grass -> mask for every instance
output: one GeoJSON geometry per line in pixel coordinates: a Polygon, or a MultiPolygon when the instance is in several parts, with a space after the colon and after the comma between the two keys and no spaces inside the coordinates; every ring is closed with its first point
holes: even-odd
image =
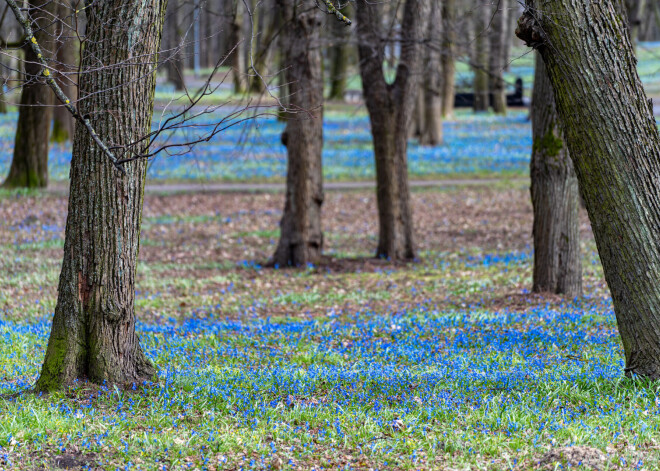
{"type": "MultiPolygon", "coordinates": [[[[622,377],[622,351],[610,302],[588,230],[584,239],[586,297],[571,301],[529,295],[532,255],[527,247],[529,215],[527,189],[451,189],[414,193],[421,261],[408,265],[355,263],[337,268],[331,265],[297,271],[260,269],[265,254],[273,251],[281,202],[275,195],[197,195],[193,207],[185,196],[147,197],[136,306],[141,344],[159,367],[159,382],[125,388],[84,384],[43,397],[27,393],[0,398],[0,469],[37,469],[68,465],[96,469],[531,469],[555,448],[591,446],[607,455],[607,469],[654,469],[660,465],[657,451],[659,406],[657,384],[622,377]],[[208,257],[207,250],[219,240],[224,259],[208,257]],[[432,232],[448,217],[447,234],[432,232]],[[258,252],[245,259],[245,241],[258,252]],[[432,217],[425,217],[421,208],[433,208],[432,217]],[[489,237],[505,229],[497,243],[489,237]],[[167,261],[178,250],[184,258],[167,261]],[[228,208],[217,217],[217,207],[228,208]]],[[[0,283],[0,394],[14,394],[32,386],[38,374],[47,340],[61,253],[63,215],[50,210],[61,206],[62,198],[9,192],[1,197],[8,215],[0,224],[0,233],[18,243],[0,246],[6,276],[0,283]]],[[[326,251],[370,254],[373,240],[364,230],[357,217],[370,193],[328,194],[326,213],[326,251]]]]}

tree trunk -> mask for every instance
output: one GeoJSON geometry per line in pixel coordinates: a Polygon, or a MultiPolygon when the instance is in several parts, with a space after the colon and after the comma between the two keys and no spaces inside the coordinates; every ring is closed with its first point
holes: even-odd
{"type": "Polygon", "coordinates": [[[653,114],[637,72],[634,50],[624,22],[611,0],[595,3],[590,0],[575,0],[559,2],[527,0],[529,11],[520,19],[517,34],[530,45],[538,48],[544,60],[554,91],[557,109],[592,226],[604,272],[611,294],[625,354],[626,374],[660,379],[660,240],[657,236],[660,225],[660,196],[658,176],[660,172],[660,138],[653,114]]]}
{"type": "Polygon", "coordinates": [[[240,10],[243,8],[241,0],[234,1],[233,18],[231,22],[228,40],[228,63],[232,69],[232,74],[234,90],[234,94],[243,94],[246,90],[246,72],[243,59],[245,47],[245,42],[242,34],[243,16],[240,10]]]}
{"type": "MultiPolygon", "coordinates": [[[[71,20],[74,12],[70,1],[62,0],[58,7],[59,20],[56,25],[57,30],[56,34],[57,40],[56,49],[58,73],[55,77],[64,93],[72,100],[77,100],[76,74],[78,67],[78,45],[75,35],[75,26],[71,20]]],[[[60,143],[68,141],[73,138],[75,123],[74,116],[62,105],[57,102],[53,112],[53,125],[51,141],[60,143]]]]}
{"type": "Polygon", "coordinates": [[[278,5],[284,17],[286,76],[290,91],[289,106],[301,112],[290,116],[283,139],[288,149],[288,163],[284,214],[280,223],[281,233],[279,243],[271,263],[281,266],[302,266],[320,261],[323,245],[323,235],[321,227],[321,207],[324,200],[322,182],[323,113],[323,86],[320,37],[321,11],[315,8],[300,8],[295,0],[278,0],[278,5]]]}
{"type": "Polygon", "coordinates": [[[274,8],[266,9],[268,5],[272,7],[272,3],[260,3],[256,8],[257,12],[258,26],[257,30],[253,35],[255,46],[252,59],[253,60],[250,87],[250,93],[263,93],[268,85],[270,77],[269,72],[269,67],[273,50],[273,44],[276,33],[278,33],[280,21],[280,13],[279,9],[274,8]]]}
{"type": "MultiPolygon", "coordinates": [[[[69,204],[64,249],[64,256],[53,323],[42,371],[36,387],[40,391],[55,390],[82,377],[97,382],[122,383],[139,382],[154,379],[155,367],[143,352],[135,331],[134,288],[147,161],[139,160],[125,164],[126,175],[120,175],[83,127],[77,126],[74,140],[69,204]]],[[[80,114],[88,115],[102,139],[120,146],[134,141],[150,131],[155,85],[155,67],[165,13],[165,2],[158,0],[142,1],[119,0],[112,2],[95,2],[86,7],[88,37],[83,52],[80,82],[80,114]]],[[[119,157],[131,157],[128,153],[119,157]]]]}
{"type": "Polygon", "coordinates": [[[638,41],[640,28],[646,6],[646,0],[626,0],[630,36],[634,46],[638,41]]]}
{"type": "Polygon", "coordinates": [[[430,19],[428,23],[428,38],[430,45],[425,48],[426,57],[424,62],[426,69],[423,78],[423,104],[424,116],[421,134],[419,140],[421,145],[435,146],[441,144],[443,139],[442,132],[442,101],[440,93],[440,60],[441,52],[440,48],[441,10],[441,5],[435,0],[431,5],[430,19]]]}
{"type": "Polygon", "coordinates": [[[473,84],[474,98],[473,108],[475,112],[489,111],[489,98],[488,51],[488,33],[487,29],[490,18],[490,9],[485,5],[479,1],[473,13],[474,17],[473,21],[475,34],[473,54],[473,62],[474,80],[473,84]]]}
{"type": "Polygon", "coordinates": [[[441,93],[442,109],[442,117],[447,118],[452,118],[454,113],[455,93],[455,64],[456,44],[457,38],[456,29],[457,13],[456,0],[442,0],[442,12],[441,14],[443,23],[442,36],[441,71],[442,76],[441,83],[442,89],[441,93]]]}
{"type": "Polygon", "coordinates": [[[496,10],[491,11],[487,9],[490,13],[489,40],[490,38],[489,71],[489,87],[492,98],[492,106],[495,113],[500,114],[506,114],[507,110],[506,93],[506,85],[503,78],[505,63],[504,57],[506,26],[508,19],[508,6],[506,0],[499,0],[495,5],[496,10]]]}
{"type": "Polygon", "coordinates": [[[555,107],[553,93],[542,59],[537,54],[531,113],[533,133],[533,148],[531,162],[531,191],[534,214],[533,234],[534,250],[533,291],[561,294],[571,298],[582,295],[580,246],[579,241],[579,207],[580,201],[577,179],[563,137],[555,107]]]}
{"type": "Polygon", "coordinates": [[[179,91],[185,89],[185,83],[183,53],[184,47],[182,43],[183,39],[183,31],[181,19],[182,8],[180,0],[168,0],[166,20],[166,30],[167,28],[166,43],[167,50],[166,57],[166,64],[167,80],[174,85],[175,89],[179,91]]]}
{"type": "Polygon", "coordinates": [[[407,164],[407,136],[418,87],[417,77],[421,68],[422,43],[430,8],[430,0],[409,0],[405,1],[401,31],[400,57],[394,82],[388,85],[383,70],[385,50],[381,27],[380,4],[366,0],[357,0],[357,30],[359,43],[360,69],[366,105],[369,113],[374,147],[377,183],[376,187],[379,222],[379,240],[376,256],[394,259],[414,259],[413,227],[407,164]]]}
{"type": "MultiPolygon", "coordinates": [[[[22,187],[31,188],[39,188],[46,187],[48,183],[48,160],[49,136],[53,113],[53,94],[41,75],[42,67],[31,48],[25,47],[24,80],[21,95],[12,163],[7,178],[2,186],[10,188],[22,187]]],[[[45,0],[30,0],[28,18],[38,19],[37,25],[33,25],[35,38],[46,52],[52,50],[52,39],[54,28],[52,24],[45,24],[45,11],[55,16],[57,7],[56,3],[45,0]]]]}
{"type": "MultiPolygon", "coordinates": [[[[349,58],[350,50],[347,42],[350,34],[350,29],[346,25],[334,18],[331,22],[331,29],[333,37],[334,46],[332,47],[331,54],[332,59],[330,77],[330,92],[328,98],[331,100],[343,101],[346,89],[349,58]]],[[[346,3],[346,8],[342,9],[342,13],[348,17],[352,17],[351,13],[350,4],[346,3]]]]}

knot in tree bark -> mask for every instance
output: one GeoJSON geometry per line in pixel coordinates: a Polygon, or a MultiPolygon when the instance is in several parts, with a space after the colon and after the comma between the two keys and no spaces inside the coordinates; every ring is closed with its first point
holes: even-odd
{"type": "Polygon", "coordinates": [[[544,45],[544,34],[537,20],[530,9],[527,9],[519,19],[515,33],[517,37],[524,41],[527,46],[532,48],[537,49],[544,45]]]}

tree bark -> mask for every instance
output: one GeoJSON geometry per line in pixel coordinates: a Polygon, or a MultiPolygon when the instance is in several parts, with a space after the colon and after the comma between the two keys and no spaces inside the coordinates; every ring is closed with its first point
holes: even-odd
{"type": "Polygon", "coordinates": [[[646,0],[625,0],[626,4],[629,24],[630,36],[634,46],[638,41],[640,28],[646,6],[646,0]]]}
{"type": "Polygon", "coordinates": [[[253,61],[251,74],[250,89],[250,93],[263,93],[266,89],[270,78],[269,71],[269,67],[273,50],[273,43],[275,39],[275,34],[279,31],[280,17],[280,11],[273,7],[272,1],[267,3],[261,3],[256,7],[257,29],[253,34],[254,47],[252,61],[253,61]],[[272,8],[267,9],[268,5],[272,8]]]}
{"type": "MultiPolygon", "coordinates": [[[[42,188],[48,185],[48,160],[49,138],[53,112],[53,94],[41,75],[42,68],[36,56],[30,47],[25,47],[24,80],[21,94],[13,157],[8,176],[3,185],[10,188],[22,187],[29,188],[42,188]]],[[[28,18],[38,19],[33,26],[35,38],[47,52],[52,50],[52,39],[54,27],[46,18],[56,15],[57,4],[48,0],[30,0],[28,18]]]]}
{"type": "Polygon", "coordinates": [[[441,5],[435,0],[431,5],[430,19],[428,23],[428,39],[430,43],[425,49],[425,65],[426,69],[424,74],[422,91],[424,116],[419,141],[421,145],[434,146],[441,144],[443,139],[442,118],[442,100],[440,92],[440,58],[441,54],[440,45],[442,20],[441,15],[441,5]]]}
{"type": "Polygon", "coordinates": [[[442,89],[441,93],[442,109],[442,117],[447,118],[452,118],[454,113],[455,91],[455,73],[456,69],[455,64],[456,44],[457,38],[456,29],[457,13],[456,0],[442,0],[442,12],[441,14],[443,23],[442,36],[441,71],[442,76],[441,83],[442,89]]]}
{"type": "MultiPolygon", "coordinates": [[[[59,19],[56,25],[57,30],[55,37],[57,38],[56,49],[57,68],[58,73],[54,76],[64,93],[72,100],[77,100],[76,74],[78,67],[78,45],[75,35],[75,26],[72,21],[74,10],[69,0],[61,0],[58,7],[58,15],[59,19]]],[[[53,112],[53,125],[51,141],[61,143],[73,139],[75,123],[74,116],[62,105],[57,102],[53,112]]]]}
{"type": "Polygon", "coordinates": [[[415,255],[407,164],[407,136],[418,87],[418,76],[421,70],[422,42],[429,14],[430,0],[409,0],[405,1],[401,31],[400,57],[394,82],[390,84],[386,81],[383,68],[385,54],[383,36],[381,30],[381,4],[368,0],[358,0],[356,4],[358,38],[359,42],[360,70],[366,104],[369,113],[374,147],[376,170],[376,186],[379,226],[379,239],[376,256],[394,259],[413,259],[415,255]]]}
{"type": "Polygon", "coordinates": [[[490,11],[490,24],[489,29],[490,51],[488,65],[489,63],[489,87],[492,98],[492,106],[495,113],[504,115],[507,111],[506,92],[506,85],[503,78],[503,74],[506,62],[504,59],[506,26],[508,19],[508,11],[507,0],[500,0],[494,4],[495,10],[490,11]]]}
{"type": "Polygon", "coordinates": [[[286,192],[284,213],[280,224],[281,232],[279,243],[271,263],[280,266],[302,266],[320,261],[323,245],[323,235],[321,225],[321,207],[324,199],[322,181],[323,113],[323,86],[320,41],[320,9],[301,7],[297,0],[277,0],[285,21],[284,35],[286,71],[289,93],[289,107],[299,112],[290,116],[283,139],[288,149],[286,192]]]}
{"type": "Polygon", "coordinates": [[[475,36],[473,51],[473,63],[474,79],[473,83],[474,99],[473,108],[475,112],[481,112],[488,111],[489,107],[489,89],[488,60],[489,49],[488,46],[488,33],[487,28],[490,17],[490,9],[479,1],[473,13],[473,21],[475,36]]]}
{"type": "MultiPolygon", "coordinates": [[[[126,175],[120,175],[83,126],[76,126],[71,167],[71,180],[63,262],[53,323],[43,366],[35,389],[42,391],[58,389],[80,378],[124,384],[154,379],[155,366],[144,354],[135,331],[134,288],[147,161],[137,160],[124,164],[126,175]]],[[[159,0],[132,1],[132,0],[90,3],[86,9],[88,37],[83,50],[79,105],[82,115],[89,115],[95,129],[104,140],[120,146],[134,141],[150,131],[155,85],[155,65],[167,2],[159,0]]],[[[128,151],[121,158],[132,156],[128,151]]]]}
{"type": "Polygon", "coordinates": [[[581,266],[579,235],[579,211],[580,199],[577,180],[564,139],[555,107],[552,86],[548,78],[542,59],[537,54],[531,113],[533,136],[533,146],[531,162],[531,192],[534,216],[533,230],[534,252],[533,292],[548,292],[565,295],[571,298],[582,295],[581,266]]]}
{"type": "Polygon", "coordinates": [[[167,53],[166,54],[166,64],[167,80],[174,85],[175,90],[181,91],[185,89],[185,82],[183,54],[184,47],[182,43],[183,37],[183,33],[181,21],[182,6],[180,0],[168,0],[166,20],[166,27],[167,31],[166,40],[167,53]]]}
{"type": "Polygon", "coordinates": [[[527,0],[528,10],[519,21],[517,34],[530,45],[538,48],[544,60],[554,91],[556,104],[595,237],[606,280],[610,290],[625,354],[625,372],[629,375],[637,375],[660,379],[660,240],[657,236],[660,226],[660,139],[650,103],[647,98],[637,72],[634,50],[625,23],[612,0],[595,3],[589,0],[573,0],[558,2],[527,0]]]}
{"type": "Polygon", "coordinates": [[[246,90],[246,71],[243,58],[245,47],[245,42],[242,36],[243,30],[243,16],[241,12],[242,4],[240,0],[234,0],[233,13],[232,11],[233,18],[231,22],[228,38],[228,62],[232,69],[232,75],[234,94],[243,94],[246,90]]]}

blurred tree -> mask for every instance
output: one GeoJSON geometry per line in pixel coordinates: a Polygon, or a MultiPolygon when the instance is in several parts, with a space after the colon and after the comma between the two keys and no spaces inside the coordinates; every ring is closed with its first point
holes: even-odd
{"type": "Polygon", "coordinates": [[[421,145],[435,146],[441,144],[443,139],[442,118],[442,103],[440,79],[441,49],[441,28],[442,24],[441,11],[441,4],[434,0],[431,4],[430,19],[428,23],[427,44],[424,50],[424,71],[420,93],[422,100],[423,118],[419,140],[421,145]]]}
{"type": "Polygon", "coordinates": [[[323,113],[323,86],[320,35],[321,10],[302,4],[295,0],[276,0],[283,17],[284,24],[282,41],[287,67],[285,71],[289,94],[288,101],[287,125],[282,139],[286,146],[288,155],[287,164],[286,197],[284,211],[280,224],[280,239],[271,263],[282,267],[291,266],[302,266],[320,261],[323,247],[323,235],[321,225],[321,207],[324,199],[322,181],[323,113]]]}
{"type": "MultiPolygon", "coordinates": [[[[25,55],[24,66],[24,81],[21,93],[13,156],[8,176],[3,185],[10,188],[20,187],[33,188],[47,187],[48,182],[48,160],[49,138],[53,112],[53,94],[50,88],[45,84],[41,66],[34,52],[26,41],[22,41],[25,55]]],[[[34,26],[34,37],[44,50],[52,51],[54,45],[53,36],[55,22],[51,19],[57,15],[58,4],[51,0],[29,0],[28,5],[27,16],[34,26]]]]}
{"type": "MultiPolygon", "coordinates": [[[[63,92],[71,99],[75,101],[77,97],[76,75],[78,66],[79,45],[76,36],[73,22],[74,14],[70,0],[59,0],[57,10],[58,20],[55,24],[55,35],[57,39],[55,55],[56,59],[55,66],[57,72],[54,76],[63,92]]],[[[53,124],[51,141],[60,143],[68,141],[73,138],[75,122],[73,115],[63,106],[56,103],[53,113],[53,124]]]]}
{"type": "Polygon", "coordinates": [[[489,70],[488,66],[489,60],[489,33],[488,28],[491,17],[491,10],[484,5],[481,0],[477,0],[476,5],[472,13],[475,38],[473,43],[472,58],[472,67],[474,74],[473,88],[474,92],[474,99],[473,108],[475,112],[481,112],[489,110],[489,70]]]}
{"type": "Polygon", "coordinates": [[[495,113],[500,114],[506,114],[507,110],[506,91],[506,84],[503,77],[505,66],[507,59],[505,58],[507,37],[506,39],[509,8],[508,7],[508,0],[498,0],[492,9],[488,9],[490,22],[487,26],[489,31],[489,36],[490,50],[488,58],[488,71],[490,96],[492,96],[492,106],[495,113]]]}
{"type": "Polygon", "coordinates": [[[182,18],[183,8],[181,4],[181,0],[168,0],[166,19],[163,41],[166,49],[164,57],[168,83],[174,84],[175,90],[185,90],[185,73],[183,55],[185,49],[183,44],[184,36],[182,18]]]}
{"type": "MultiPolygon", "coordinates": [[[[35,388],[40,391],[55,390],[82,378],[97,382],[107,381],[122,384],[152,380],[156,370],[144,354],[135,331],[134,288],[147,161],[143,158],[123,164],[124,174],[118,171],[84,126],[78,125],[74,137],[69,204],[64,247],[64,256],[53,323],[42,371],[35,388]]],[[[155,66],[165,14],[166,0],[116,0],[111,2],[91,2],[86,6],[87,34],[82,54],[79,109],[113,146],[126,146],[150,132],[155,85],[155,66]]],[[[136,147],[129,147],[124,149],[130,158],[136,147]]]]}
{"type": "Polygon", "coordinates": [[[619,12],[619,0],[554,2],[527,0],[525,13],[519,21],[517,35],[541,53],[553,87],[557,109],[596,241],[606,280],[610,290],[625,355],[625,374],[660,379],[660,239],[656,236],[660,225],[660,138],[651,103],[647,98],[637,71],[634,49],[629,36],[625,18],[619,12]]]}
{"type": "MultiPolygon", "coordinates": [[[[330,50],[331,57],[330,78],[330,90],[328,98],[331,100],[343,101],[346,89],[349,60],[351,55],[348,41],[350,37],[351,30],[343,23],[339,21],[332,21],[330,26],[332,46],[330,50]]],[[[348,17],[352,16],[350,3],[346,3],[346,5],[341,11],[342,14],[348,17]]]]}
{"type": "Polygon", "coordinates": [[[455,95],[455,60],[457,41],[457,9],[456,0],[442,0],[442,39],[441,62],[441,81],[442,93],[441,91],[442,115],[445,118],[453,118],[455,95]]]}
{"type": "Polygon", "coordinates": [[[382,4],[368,0],[356,0],[358,44],[361,77],[366,104],[370,118],[375,155],[379,225],[379,237],[376,256],[393,259],[411,259],[415,258],[412,212],[408,182],[407,155],[407,140],[411,117],[415,104],[423,52],[423,41],[429,16],[430,0],[406,0],[400,27],[401,35],[399,60],[394,81],[389,84],[384,74],[385,48],[386,41],[382,29],[382,4]]]}
{"type": "Polygon", "coordinates": [[[531,191],[534,214],[533,232],[534,254],[533,291],[562,294],[572,298],[582,294],[581,267],[579,236],[579,208],[580,200],[577,180],[556,112],[552,88],[542,59],[537,54],[531,112],[533,140],[531,164],[531,191]]]}

